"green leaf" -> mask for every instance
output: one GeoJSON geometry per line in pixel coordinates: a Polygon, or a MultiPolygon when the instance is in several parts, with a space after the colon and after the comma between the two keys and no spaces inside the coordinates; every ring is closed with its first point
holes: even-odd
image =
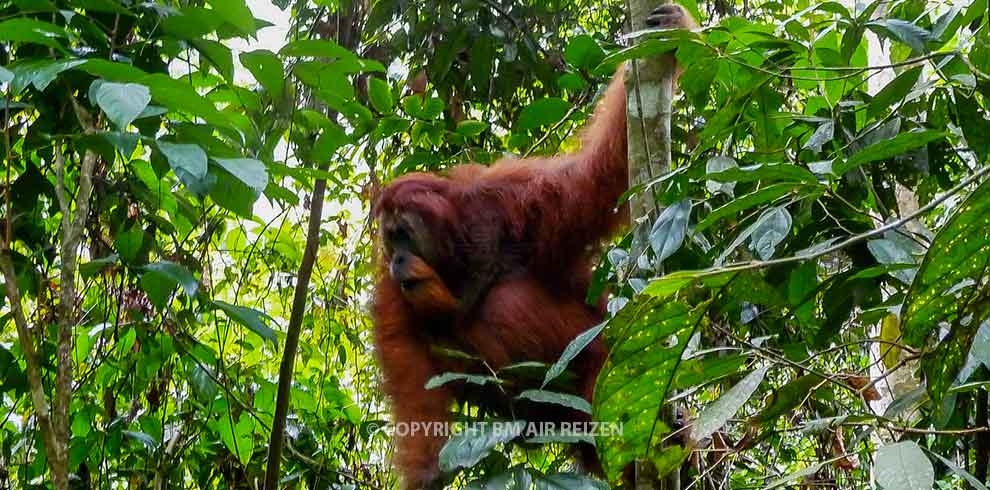
{"type": "Polygon", "coordinates": [[[957,465],[952,461],[930,450],[928,452],[934,456],[949,468],[951,471],[971,485],[976,490],[988,490],[986,486],[970,473],[957,465]]]}
{"type": "Polygon", "coordinates": [[[718,430],[745,405],[762,382],[768,370],[766,366],[750,373],[728,391],[720,396],[717,400],[706,407],[699,415],[695,423],[692,435],[699,440],[709,437],[718,430]]]}
{"type": "Polygon", "coordinates": [[[272,344],[277,345],[277,341],[274,330],[267,326],[265,320],[275,323],[274,319],[263,312],[247,307],[238,306],[218,300],[214,300],[213,304],[216,308],[221,310],[229,317],[263,338],[272,342],[272,344]]]}
{"type": "Polygon", "coordinates": [[[116,131],[106,131],[99,134],[108,141],[118,150],[125,160],[129,160],[133,155],[141,136],[136,134],[116,131]]]}
{"type": "Polygon", "coordinates": [[[229,159],[219,158],[213,158],[214,161],[253,190],[258,196],[262,193],[267,185],[268,181],[268,175],[265,165],[259,160],[247,158],[233,158],[229,159]]]}
{"type": "Polygon", "coordinates": [[[926,254],[904,301],[902,320],[904,339],[909,345],[919,347],[923,345],[930,334],[937,329],[940,322],[951,322],[958,318],[961,311],[960,304],[974,293],[972,288],[984,277],[986,264],[990,261],[990,228],[985,221],[990,214],[990,181],[985,181],[957,207],[957,211],[936,234],[926,254]]]}
{"type": "Polygon", "coordinates": [[[691,212],[692,205],[690,199],[684,199],[679,202],[665,208],[655,222],[649,234],[649,242],[657,258],[658,264],[662,262],[678,250],[683,242],[691,212]]]}
{"type": "Polygon", "coordinates": [[[253,417],[247,413],[242,413],[236,425],[232,423],[232,419],[228,415],[224,415],[220,420],[211,420],[207,424],[220,438],[224,444],[238,459],[242,465],[246,465],[250,462],[251,456],[254,450],[254,436],[255,421],[253,417]]]}
{"type": "Polygon", "coordinates": [[[484,385],[490,383],[497,384],[501,383],[498,378],[492,376],[470,375],[472,374],[446,372],[436,376],[431,377],[423,386],[427,389],[434,389],[448,383],[458,381],[462,381],[473,384],[480,385],[484,385]]]}
{"type": "Polygon", "coordinates": [[[770,490],[795,481],[803,481],[806,477],[810,477],[818,473],[819,470],[824,466],[830,462],[828,460],[810,465],[785,476],[772,481],[765,487],[766,490],[770,490]]]}
{"type": "Polygon", "coordinates": [[[210,0],[210,4],[213,8],[213,14],[234,26],[244,35],[254,35],[257,30],[255,19],[244,0],[210,0]]]}
{"type": "Polygon", "coordinates": [[[874,96],[869,105],[867,111],[867,118],[872,119],[884,113],[892,108],[908,94],[917,82],[921,74],[922,66],[916,66],[906,70],[885,86],[874,96]]]}
{"type": "Polygon", "coordinates": [[[66,39],[70,37],[68,32],[55,24],[26,17],[17,17],[0,22],[0,41],[31,43],[39,44],[64,51],[58,39],[66,39]]]}
{"type": "Polygon", "coordinates": [[[526,425],[522,422],[483,423],[472,423],[461,432],[453,435],[446,443],[440,452],[439,459],[440,466],[443,471],[448,472],[461,467],[468,468],[472,467],[482,460],[497,445],[512,440],[522,432],[526,425]]]}
{"type": "Polygon", "coordinates": [[[781,388],[776,390],[765,407],[758,413],[752,417],[753,421],[762,424],[770,423],[783,415],[789,414],[808,400],[809,393],[812,393],[828,381],[817,375],[813,374],[807,374],[789,382],[781,388]]]}
{"type": "Polygon", "coordinates": [[[230,48],[219,42],[207,39],[192,39],[190,42],[208,62],[214,66],[219,74],[229,83],[233,83],[234,71],[233,55],[230,48]]]}
{"type": "Polygon", "coordinates": [[[158,442],[152,437],[146,433],[137,431],[128,431],[126,430],[122,432],[126,436],[139,442],[146,447],[147,450],[151,452],[155,451],[159,446],[158,442]]]}
{"type": "Polygon", "coordinates": [[[273,52],[266,50],[260,49],[252,51],[241,53],[239,58],[244,67],[249,70],[254,77],[272,97],[277,97],[282,94],[285,75],[281,61],[273,52]]]}
{"type": "Polygon", "coordinates": [[[541,387],[546,387],[551,381],[559,376],[564,372],[571,361],[579,354],[599,335],[606,325],[604,322],[583,332],[574,338],[568,345],[557,361],[548,369],[541,387]]]}
{"type": "Polygon", "coordinates": [[[895,39],[911,47],[914,52],[919,53],[924,53],[928,51],[926,46],[927,42],[933,39],[931,33],[925,29],[911,22],[899,19],[879,19],[866,23],[866,26],[878,34],[895,39]]]}
{"type": "Polygon", "coordinates": [[[0,394],[4,393],[11,390],[16,390],[20,392],[26,391],[28,384],[27,377],[25,371],[21,368],[17,359],[6,347],[0,344],[0,394]]]}
{"type": "Polygon", "coordinates": [[[161,73],[157,73],[145,77],[140,81],[151,90],[153,100],[166,107],[171,111],[184,112],[190,115],[203,118],[207,123],[223,127],[230,127],[229,119],[217,110],[213,103],[201,95],[187,82],[174,79],[167,75],[161,73]]]}
{"type": "Polygon", "coordinates": [[[385,114],[393,113],[394,108],[394,103],[389,85],[386,81],[378,78],[370,78],[368,88],[368,96],[372,106],[380,113],[385,114]]]}
{"type": "Polygon", "coordinates": [[[182,144],[159,141],[156,143],[159,150],[164,156],[175,173],[181,178],[187,176],[199,181],[205,178],[208,170],[207,159],[207,155],[198,145],[192,144],[182,144]]]}
{"type": "Polygon", "coordinates": [[[144,231],[138,226],[133,226],[125,230],[119,231],[114,241],[114,246],[120,256],[127,262],[135,262],[142,247],[144,236],[144,231]]]}
{"type": "Polygon", "coordinates": [[[709,213],[702,221],[697,224],[695,231],[700,232],[709,228],[723,219],[733,216],[740,212],[762,204],[768,203],[787,195],[801,188],[800,184],[786,183],[781,183],[767,186],[733,200],[709,213]]]}
{"type": "Polygon", "coordinates": [[[11,67],[14,76],[10,83],[11,92],[15,94],[24,90],[27,86],[32,85],[39,91],[44,91],[57,76],[64,71],[86,64],[86,60],[74,59],[67,59],[55,61],[40,59],[16,64],[11,67]]]}
{"type": "Polygon", "coordinates": [[[821,124],[803,146],[803,148],[811,150],[815,152],[820,152],[823,145],[831,141],[834,137],[834,121],[829,120],[821,124]]]}
{"type": "Polygon", "coordinates": [[[192,274],[186,267],[176,263],[167,261],[161,261],[144,266],[145,273],[155,274],[172,281],[174,285],[178,285],[182,287],[183,291],[187,297],[191,298],[195,297],[198,287],[198,282],[192,274]]]}
{"type": "Polygon", "coordinates": [[[525,108],[524,108],[516,122],[516,126],[518,130],[529,130],[536,129],[540,127],[555,124],[566,116],[571,108],[571,104],[563,99],[554,97],[547,97],[534,101],[525,108]]]}
{"type": "Polygon", "coordinates": [[[571,65],[580,69],[590,70],[596,67],[604,59],[605,55],[604,51],[591,36],[585,35],[580,35],[571,39],[565,50],[564,56],[566,61],[571,65]]]}
{"type": "Polygon", "coordinates": [[[707,307],[707,303],[691,309],[683,303],[663,298],[640,295],[622,309],[609,323],[609,327],[605,332],[611,349],[597,381],[593,403],[597,421],[623,421],[621,434],[597,438],[596,445],[610,480],[616,479],[626,465],[647,452],[653,451],[658,453],[660,477],[677,466],[673,464],[688,455],[681,446],[671,445],[659,450],[658,443],[673,431],[659,416],[678,365],[689,338],[702,319],[707,307]]]}
{"type": "Polygon", "coordinates": [[[95,80],[90,88],[90,92],[94,98],[93,102],[97,104],[117,127],[123,130],[147,107],[151,100],[151,94],[149,89],[143,85],[132,83],[117,83],[100,80],[95,80]]]}
{"type": "Polygon", "coordinates": [[[536,490],[608,490],[609,486],[607,483],[584,475],[573,473],[556,473],[539,478],[535,482],[535,486],[536,490]]]}
{"type": "Polygon", "coordinates": [[[14,77],[14,73],[2,66],[0,66],[0,84],[4,84],[8,83],[12,81],[14,77]]]}
{"type": "Polygon", "coordinates": [[[705,178],[718,182],[736,182],[740,183],[760,181],[766,183],[776,181],[803,182],[818,185],[818,180],[814,174],[802,167],[796,165],[783,163],[785,164],[760,164],[741,167],[730,168],[717,172],[707,174],[705,178]]]}
{"type": "MultiPolygon", "coordinates": [[[[914,259],[908,251],[903,249],[898,243],[892,240],[884,239],[879,239],[868,241],[867,246],[872,255],[876,258],[879,263],[889,265],[901,265],[908,264],[912,265],[915,263],[914,259]]],[[[889,271],[891,275],[900,280],[906,284],[910,285],[916,273],[916,269],[903,269],[900,268],[889,271]]]]}
{"type": "Polygon", "coordinates": [[[584,398],[573,395],[543,390],[525,390],[516,397],[520,399],[526,399],[541,403],[553,404],[569,408],[591,414],[591,406],[584,398]]]}
{"type": "Polygon", "coordinates": [[[330,40],[323,40],[305,39],[291,42],[284,46],[279,52],[282,56],[307,57],[339,59],[356,58],[358,57],[351,51],[330,40]]]}
{"type": "Polygon", "coordinates": [[[934,483],[934,470],[930,460],[926,457],[919,446],[914,441],[904,441],[880,447],[877,451],[874,466],[874,474],[878,483],[886,490],[931,490],[934,483]]]}
{"type": "Polygon", "coordinates": [[[752,227],[750,249],[754,252],[763,260],[768,260],[774,255],[776,248],[789,234],[792,226],[792,219],[790,214],[784,206],[778,206],[765,211],[752,227]]]}
{"type": "Polygon", "coordinates": [[[581,76],[574,73],[565,73],[558,78],[557,85],[562,89],[572,93],[576,93],[584,89],[588,86],[588,82],[583,78],[581,76]]]}
{"type": "Polygon", "coordinates": [[[833,169],[835,174],[840,176],[864,164],[879,160],[883,160],[901,155],[911,150],[924,146],[929,143],[943,138],[945,134],[941,131],[929,130],[922,130],[903,133],[899,134],[893,138],[875,143],[860,150],[845,161],[835,165],[833,169]]]}
{"type": "Polygon", "coordinates": [[[697,39],[698,35],[686,30],[670,30],[663,32],[662,37],[643,40],[633,46],[614,52],[603,59],[595,70],[597,72],[614,69],[613,67],[622,62],[632,59],[650,58],[671,52],[679,48],[686,41],[697,39]]]}
{"type": "Polygon", "coordinates": [[[464,120],[457,124],[456,132],[461,135],[467,137],[473,137],[477,136],[486,130],[489,126],[487,122],[475,120],[464,120]]]}
{"type": "Polygon", "coordinates": [[[79,265],[79,272],[82,277],[87,279],[92,277],[101,271],[119,262],[119,256],[115,254],[112,254],[106,257],[92,260],[88,262],[79,265]]]}

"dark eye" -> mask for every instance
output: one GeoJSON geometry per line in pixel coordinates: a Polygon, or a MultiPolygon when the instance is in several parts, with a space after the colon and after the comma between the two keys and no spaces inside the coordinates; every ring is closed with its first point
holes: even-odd
{"type": "Polygon", "coordinates": [[[388,240],[393,247],[398,248],[403,248],[408,249],[412,241],[411,237],[407,230],[403,227],[392,229],[388,234],[388,240]]]}

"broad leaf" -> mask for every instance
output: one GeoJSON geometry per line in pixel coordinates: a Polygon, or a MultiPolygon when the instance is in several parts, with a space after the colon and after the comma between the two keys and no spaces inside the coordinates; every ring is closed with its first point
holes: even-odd
{"type": "Polygon", "coordinates": [[[535,100],[523,110],[515,124],[519,130],[530,130],[554,124],[563,119],[568,113],[571,107],[570,103],[560,98],[549,97],[535,100]]]}
{"type": "Polygon", "coordinates": [[[649,238],[650,245],[657,257],[657,262],[661,263],[679,249],[684,239],[691,211],[691,199],[683,199],[676,204],[666,207],[660,215],[650,231],[649,238]]]}
{"type": "Polygon", "coordinates": [[[281,60],[270,51],[262,49],[241,53],[239,58],[244,67],[248,69],[254,77],[273,98],[281,96],[284,82],[285,75],[281,60]]]}
{"type": "Polygon", "coordinates": [[[558,405],[591,414],[591,406],[585,399],[578,396],[562,393],[540,390],[526,390],[516,397],[522,399],[526,399],[537,402],[558,405]]]}
{"type": "Polygon", "coordinates": [[[143,85],[132,83],[116,83],[97,80],[93,82],[94,88],[90,89],[94,97],[94,102],[106,113],[108,118],[121,130],[125,129],[132,121],[138,117],[151,101],[150,90],[143,85]]]}
{"type": "Polygon", "coordinates": [[[214,161],[254,191],[258,196],[262,193],[267,185],[268,181],[268,175],[264,164],[256,159],[244,158],[233,158],[229,159],[219,158],[215,158],[214,161]]]}
{"type": "Polygon", "coordinates": [[[266,321],[274,323],[273,319],[265,313],[252,308],[235,305],[218,300],[214,300],[213,304],[216,308],[221,310],[230,318],[243,325],[266,340],[268,340],[277,345],[277,340],[274,331],[266,323],[266,321]]]}
{"type": "Polygon", "coordinates": [[[902,327],[905,342],[913,346],[921,346],[942,321],[953,321],[960,313],[959,302],[973,294],[973,287],[984,275],[986,266],[990,260],[990,226],[986,226],[986,217],[990,215],[990,181],[985,181],[963,202],[959,205],[956,212],[936,234],[904,301],[902,327]]]}
{"type": "Polygon", "coordinates": [[[474,423],[469,425],[461,432],[452,436],[442,449],[439,456],[441,470],[448,471],[463,467],[468,468],[472,467],[488,455],[495,446],[513,439],[525,429],[526,424],[522,422],[503,422],[499,423],[474,423]]]}
{"type": "Polygon", "coordinates": [[[680,302],[648,297],[641,295],[609,322],[606,341],[611,345],[609,355],[597,381],[593,403],[597,421],[623,421],[622,434],[611,437],[598,437],[596,443],[610,481],[616,479],[624,466],[651,451],[663,465],[657,469],[662,475],[676,468],[687,453],[678,446],[658,447],[661,440],[673,431],[659,417],[674,375],[690,336],[702,319],[707,306],[703,304],[692,309],[680,302]]]}
{"type": "Polygon", "coordinates": [[[934,483],[934,470],[930,461],[924,454],[919,446],[914,441],[906,441],[883,446],[878,449],[875,457],[874,470],[877,482],[886,490],[931,490],[934,483]]]}
{"type": "Polygon", "coordinates": [[[696,420],[692,436],[699,440],[705,439],[718,430],[744,406],[762,382],[768,368],[764,367],[752,372],[702,411],[696,420]]]}

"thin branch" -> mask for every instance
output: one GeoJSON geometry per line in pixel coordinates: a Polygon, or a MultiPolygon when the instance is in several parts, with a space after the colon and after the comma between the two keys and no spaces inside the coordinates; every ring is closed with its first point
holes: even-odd
{"type": "Polygon", "coordinates": [[[754,270],[779,265],[805,261],[834,253],[850,246],[886,232],[900,227],[932,210],[954,195],[958,193],[990,172],[990,164],[983,167],[940,196],[914,212],[880,227],[848,238],[836,244],[813,253],[763,261],[747,261],[734,263],[719,267],[714,267],[700,271],[699,276],[703,277],[731,272],[754,270]]]}

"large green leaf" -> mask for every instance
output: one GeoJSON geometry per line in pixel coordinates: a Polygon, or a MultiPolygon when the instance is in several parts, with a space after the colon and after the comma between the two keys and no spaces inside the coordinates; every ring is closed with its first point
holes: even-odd
{"type": "Polygon", "coordinates": [[[932,130],[923,130],[901,133],[893,138],[875,143],[860,150],[845,161],[834,166],[834,173],[840,176],[849,171],[870,162],[887,159],[901,155],[911,150],[919,148],[944,137],[944,132],[932,130]]]}
{"type": "Polygon", "coordinates": [[[389,84],[384,80],[377,78],[370,78],[368,88],[368,96],[372,105],[379,113],[386,114],[393,112],[394,108],[394,102],[389,84]]]}
{"type": "Polygon", "coordinates": [[[934,470],[930,460],[926,457],[919,446],[914,441],[906,441],[883,446],[878,449],[874,465],[874,472],[877,481],[884,490],[931,490],[934,483],[934,470]]]}
{"type": "Polygon", "coordinates": [[[961,311],[960,302],[969,297],[984,276],[990,259],[990,227],[987,223],[987,218],[990,214],[990,181],[985,181],[958,207],[956,212],[937,233],[917,273],[904,302],[902,328],[905,341],[911,346],[921,346],[942,321],[950,322],[958,318],[961,311]]]}
{"type": "Polygon", "coordinates": [[[265,313],[249,307],[235,305],[219,300],[214,300],[213,305],[225,313],[230,318],[243,325],[266,340],[268,340],[275,344],[277,343],[275,332],[265,323],[268,321],[274,323],[273,319],[265,313]]]}
{"type": "Polygon", "coordinates": [[[117,83],[95,80],[90,90],[95,103],[106,113],[108,118],[123,131],[129,124],[141,114],[151,101],[151,94],[149,89],[143,85],[132,83],[117,83]]]}
{"type": "Polygon", "coordinates": [[[69,33],[63,28],[53,24],[27,17],[17,17],[0,22],[0,41],[34,43],[62,50],[63,49],[58,39],[65,39],[70,37],[69,33]]]}
{"type": "Polygon", "coordinates": [[[867,117],[871,119],[883,113],[892,108],[907,95],[917,82],[921,74],[921,66],[916,66],[906,70],[885,86],[873,98],[868,106],[867,117]]]}
{"type": "Polygon", "coordinates": [[[263,192],[268,182],[268,176],[266,168],[264,164],[258,160],[247,158],[233,158],[229,159],[221,158],[215,158],[214,161],[254,191],[258,195],[263,192]]]}
{"type": "Polygon", "coordinates": [[[208,422],[209,428],[215,432],[230,452],[234,454],[242,465],[246,465],[250,461],[254,448],[254,436],[255,420],[249,413],[241,413],[239,419],[235,425],[227,413],[220,420],[212,420],[208,422]]]}
{"type": "Polygon", "coordinates": [[[513,439],[525,429],[526,424],[522,422],[503,422],[501,423],[476,423],[468,425],[464,430],[452,436],[441,450],[439,457],[440,467],[445,471],[449,471],[459,468],[468,468],[472,467],[488,455],[495,446],[513,439]]]}
{"type": "Polygon", "coordinates": [[[240,54],[239,58],[244,67],[248,69],[254,77],[272,97],[279,97],[282,93],[285,75],[281,60],[270,51],[266,50],[253,50],[255,51],[245,52],[240,54]]]}
{"type": "Polygon", "coordinates": [[[692,207],[690,199],[684,199],[664,209],[652,227],[648,237],[650,245],[657,257],[657,262],[661,263],[679,249],[685,236],[692,207]]]}
{"type": "Polygon", "coordinates": [[[574,395],[543,390],[527,390],[518,395],[518,398],[525,399],[541,403],[553,404],[581,411],[590,414],[591,412],[591,406],[585,399],[574,395]]]}
{"type": "Polygon", "coordinates": [[[150,264],[144,267],[145,272],[141,276],[140,283],[142,287],[148,294],[149,298],[158,308],[165,308],[167,300],[177,285],[181,286],[187,297],[194,297],[198,288],[198,283],[195,278],[186,267],[172,262],[163,261],[150,264]]]}
{"type": "Polygon", "coordinates": [[[210,0],[210,4],[213,8],[213,14],[234,26],[244,35],[253,35],[257,29],[254,17],[244,0],[210,0]]]}
{"type": "Polygon", "coordinates": [[[583,332],[573,339],[568,345],[557,361],[548,369],[543,382],[542,387],[546,387],[551,381],[562,374],[566,369],[570,362],[592,342],[601,332],[605,328],[605,323],[601,323],[583,332]]]}
{"type": "Polygon", "coordinates": [[[674,430],[661,419],[662,408],[689,337],[702,320],[707,304],[691,308],[681,302],[642,295],[627,305],[609,323],[605,333],[610,352],[596,384],[593,412],[596,420],[607,422],[623,421],[621,434],[596,438],[597,448],[610,480],[615,480],[626,465],[651,453],[661,475],[676,468],[687,453],[679,446],[660,447],[660,441],[674,430]]]}
{"type": "Polygon", "coordinates": [[[590,70],[596,67],[602,60],[605,56],[604,51],[591,36],[585,35],[580,35],[573,38],[566,47],[564,55],[567,62],[576,68],[590,70]]]}
{"type": "Polygon", "coordinates": [[[171,167],[181,179],[187,175],[196,180],[201,180],[205,178],[208,170],[207,155],[198,145],[192,144],[183,144],[158,141],[157,144],[158,148],[165,157],[171,167]]]}
{"type": "Polygon", "coordinates": [[[39,91],[44,91],[57,76],[64,71],[85,64],[87,60],[75,59],[51,60],[39,59],[17,64],[11,67],[13,76],[10,85],[12,93],[18,94],[31,84],[39,91]]]}
{"type": "Polygon", "coordinates": [[[570,103],[562,99],[553,97],[539,99],[534,101],[523,110],[516,123],[519,130],[529,130],[553,124],[559,121],[566,116],[571,107],[570,103]]]}
{"type": "Polygon", "coordinates": [[[729,419],[735,415],[750,398],[762,382],[768,368],[764,367],[751,372],[742,380],[704,409],[699,415],[695,423],[692,436],[699,440],[705,439],[721,428],[729,419]]]}

